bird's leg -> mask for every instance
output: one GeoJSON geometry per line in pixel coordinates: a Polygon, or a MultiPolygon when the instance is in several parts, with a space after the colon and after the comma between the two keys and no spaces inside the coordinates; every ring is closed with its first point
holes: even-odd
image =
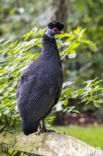
{"type": "Polygon", "coordinates": [[[38,128],[41,129],[41,123],[39,122],[38,128]]]}
{"type": "Polygon", "coordinates": [[[42,123],[43,128],[42,126],[42,128],[44,133],[49,132],[56,132],[54,130],[46,129],[45,123],[43,118],[42,123]]]}
{"type": "Polygon", "coordinates": [[[39,135],[41,132],[42,127],[41,124],[41,119],[38,126],[39,131],[35,133],[37,134],[35,135],[39,135]]]}
{"type": "Polygon", "coordinates": [[[41,121],[42,121],[42,127],[40,122],[39,124],[39,130],[36,134],[38,135],[42,133],[51,132],[56,132],[53,130],[46,129],[45,123],[43,118],[41,121]]]}
{"type": "Polygon", "coordinates": [[[42,133],[46,133],[46,128],[44,120],[39,121],[42,122],[42,126],[40,122],[38,126],[39,128],[39,130],[36,134],[38,135],[42,133]]]}
{"type": "Polygon", "coordinates": [[[46,132],[46,128],[45,123],[43,118],[42,123],[42,128],[44,131],[45,132],[46,132]]]}

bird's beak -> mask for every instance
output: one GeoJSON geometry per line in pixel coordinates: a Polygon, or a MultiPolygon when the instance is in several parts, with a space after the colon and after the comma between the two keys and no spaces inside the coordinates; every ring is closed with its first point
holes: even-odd
{"type": "Polygon", "coordinates": [[[63,30],[59,33],[64,34],[64,31],[63,30]]]}
{"type": "Polygon", "coordinates": [[[62,31],[58,30],[57,29],[56,34],[61,34],[61,32],[62,31]]]}

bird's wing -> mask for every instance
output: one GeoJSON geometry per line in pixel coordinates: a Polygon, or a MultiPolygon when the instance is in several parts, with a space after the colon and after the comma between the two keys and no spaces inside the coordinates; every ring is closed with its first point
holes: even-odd
{"type": "Polygon", "coordinates": [[[44,87],[40,88],[39,89],[40,85],[38,88],[37,83],[37,82],[35,78],[31,78],[30,81],[25,78],[25,81],[22,82],[22,79],[20,82],[17,93],[19,111],[21,115],[22,119],[30,121],[30,120],[34,120],[35,121],[40,120],[40,117],[41,119],[44,114],[45,116],[45,114],[53,104],[55,99],[55,94],[54,87],[52,85],[48,87],[49,86],[42,88],[44,87]]]}
{"type": "Polygon", "coordinates": [[[30,72],[24,72],[20,79],[18,86],[18,88],[16,94],[17,100],[19,98],[22,90],[22,88],[25,94],[28,92],[30,92],[32,85],[35,85],[37,80],[36,81],[36,76],[31,74],[28,73],[30,72]],[[24,91],[24,89],[25,89],[25,90],[24,91]]]}
{"type": "Polygon", "coordinates": [[[28,110],[29,114],[31,111],[31,115],[36,121],[42,118],[48,111],[52,106],[54,102],[54,94],[55,93],[51,92],[52,88],[49,88],[49,90],[45,91],[42,93],[41,93],[37,96],[36,96],[32,102],[32,107],[29,107],[28,110]]]}

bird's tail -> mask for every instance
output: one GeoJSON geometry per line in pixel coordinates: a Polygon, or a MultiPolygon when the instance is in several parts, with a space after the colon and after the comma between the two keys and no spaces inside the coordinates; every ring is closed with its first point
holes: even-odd
{"type": "Polygon", "coordinates": [[[25,135],[28,135],[37,131],[39,123],[39,121],[31,122],[23,121],[23,131],[25,135]]]}

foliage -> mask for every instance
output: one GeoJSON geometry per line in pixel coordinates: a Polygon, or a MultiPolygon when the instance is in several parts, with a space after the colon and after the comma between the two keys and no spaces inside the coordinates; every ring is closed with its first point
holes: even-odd
{"type": "Polygon", "coordinates": [[[0,150],[0,156],[40,156],[36,154],[34,154],[23,152],[15,151],[5,147],[1,147],[0,150]]]}
{"type": "MultiPolygon", "coordinates": [[[[69,32],[78,27],[80,27],[84,29],[87,28],[85,35],[89,37],[89,39],[93,41],[97,45],[97,49],[96,52],[93,48],[84,46],[84,45],[79,47],[78,50],[79,51],[76,58],[74,59],[72,58],[71,60],[67,59],[66,64],[66,80],[72,81],[71,80],[75,81],[75,87],[77,88],[82,82],[87,80],[90,79],[94,79],[96,76],[98,79],[102,79],[103,75],[103,60],[102,53],[103,33],[103,16],[102,18],[103,10],[103,0],[77,0],[79,1],[73,0],[69,0],[68,3],[69,8],[67,24],[67,28],[69,32]]],[[[47,24],[49,20],[48,20],[50,16],[49,8],[50,4],[49,1],[44,0],[40,1],[32,0],[21,0],[15,1],[17,0],[1,0],[0,3],[1,8],[0,13],[1,13],[0,20],[1,25],[0,26],[0,37],[3,38],[11,40],[19,39],[22,35],[29,31],[30,29],[36,25],[39,27],[47,24]]],[[[75,54],[73,55],[72,56],[75,56],[75,54]]]]}
{"type": "MultiPolygon", "coordinates": [[[[18,122],[18,116],[16,102],[16,95],[17,85],[20,78],[20,76],[23,72],[28,66],[31,62],[32,61],[38,57],[39,53],[31,53],[34,51],[38,50],[38,52],[39,52],[42,46],[41,43],[41,38],[45,30],[46,29],[39,29],[35,28],[30,32],[28,33],[23,36],[24,39],[20,41],[17,41],[9,43],[9,41],[7,41],[1,40],[1,48],[2,50],[0,51],[1,57],[0,55],[1,60],[0,65],[1,63],[0,74],[0,99],[1,101],[0,106],[0,110],[1,122],[4,126],[5,124],[8,126],[15,126],[16,122],[18,122]]],[[[85,39],[83,35],[84,32],[85,31],[78,28],[71,33],[62,34],[57,36],[58,40],[58,47],[60,48],[64,46],[65,46],[65,50],[61,53],[61,57],[63,58],[68,55],[70,56],[76,54],[76,49],[83,43],[89,43],[94,49],[95,45],[92,42],[85,39]],[[64,38],[65,38],[65,42],[64,43],[60,40],[64,38]]],[[[69,98],[66,91],[65,90],[63,94],[66,96],[66,99],[69,98]]],[[[86,100],[90,100],[88,97],[86,100]]],[[[101,89],[98,86],[99,90],[101,89]]],[[[74,94],[76,94],[75,92],[74,90],[74,94]]],[[[71,90],[72,91],[70,88],[69,91],[71,90]]],[[[93,93],[93,88],[92,91],[93,93]]],[[[2,126],[1,129],[3,128],[2,126]]]]}
{"type": "MultiPolygon", "coordinates": [[[[1,46],[2,50],[0,51],[1,57],[0,56],[1,63],[0,76],[0,98],[1,102],[0,107],[0,116],[2,117],[2,121],[1,122],[5,123],[6,121],[6,125],[12,126],[14,125],[16,121],[15,121],[18,116],[19,115],[14,112],[17,112],[16,103],[16,96],[17,84],[20,78],[20,76],[27,67],[31,62],[33,60],[38,57],[38,53],[33,54],[28,51],[31,49],[31,52],[34,48],[32,47],[40,46],[40,38],[37,37],[28,41],[25,41],[25,39],[27,39],[30,34],[31,36],[31,32],[26,34],[24,41],[18,41],[10,43],[9,46],[6,46],[7,42],[5,42],[1,41],[1,46]],[[12,122],[13,120],[13,124],[12,122]]],[[[42,34],[43,33],[41,29],[38,33],[38,34],[42,34]]],[[[34,30],[36,36],[36,31],[38,30],[34,30]]]]}
{"type": "Polygon", "coordinates": [[[83,29],[86,28],[87,28],[87,30],[85,34],[91,40],[95,43],[97,47],[96,52],[95,50],[88,47],[82,46],[78,49],[79,52],[77,56],[79,56],[74,60],[67,60],[66,65],[67,69],[66,71],[67,75],[66,79],[70,81],[72,80],[75,81],[75,87],[77,87],[84,81],[90,79],[94,79],[96,76],[98,79],[102,79],[103,77],[103,58],[102,54],[103,44],[103,19],[102,15],[103,13],[103,0],[79,0],[78,1],[74,0],[70,0],[69,10],[68,19],[68,26],[69,24],[68,30],[70,31],[75,28],[79,26],[83,29]]]}
{"type": "Polygon", "coordinates": [[[13,41],[20,38],[21,36],[29,31],[35,26],[39,25],[39,23],[42,19],[42,25],[43,23],[43,16],[40,15],[43,13],[45,13],[46,8],[48,5],[48,1],[42,0],[43,1],[31,0],[0,0],[0,7],[1,5],[0,14],[1,14],[0,19],[0,34],[1,38],[5,38],[5,39],[13,41]]]}
{"type": "MultiPolygon", "coordinates": [[[[96,78],[96,76],[98,80],[103,78],[103,58],[102,53],[103,33],[103,21],[102,23],[103,16],[102,18],[103,10],[103,0],[94,0],[96,1],[90,0],[77,0],[79,1],[73,0],[69,0],[68,3],[69,8],[67,24],[67,28],[68,32],[73,32],[74,29],[78,27],[78,31],[79,31],[79,27],[83,29],[84,32],[86,27],[87,29],[85,33],[85,39],[87,35],[89,39],[90,39],[97,45],[97,49],[90,47],[92,46],[87,46],[83,44],[79,46],[79,41],[75,42],[73,42],[77,48],[76,53],[75,51],[75,47],[73,50],[73,44],[70,43],[70,47],[66,48],[65,54],[61,57],[65,57],[66,53],[70,52],[70,54],[66,58],[65,62],[66,66],[65,71],[66,74],[65,79],[67,81],[73,81],[73,87],[77,90],[81,87],[81,83],[88,80],[92,80],[96,78]]],[[[0,26],[0,39],[5,38],[3,39],[9,40],[8,39],[13,41],[16,39],[20,39],[20,38],[23,34],[28,32],[31,28],[35,26],[40,27],[47,24],[48,23],[51,12],[49,12],[49,10],[50,2],[45,0],[40,1],[32,0],[26,0],[24,3],[24,0],[20,1],[21,0],[15,1],[17,0],[1,0],[0,3],[1,8],[0,13],[1,13],[0,20],[1,25],[0,26]]],[[[35,50],[35,51],[39,51],[40,50],[38,46],[31,49],[30,48],[31,52],[35,50]]],[[[65,44],[64,46],[68,46],[69,42],[69,39],[65,44]]],[[[87,41],[83,41],[87,43],[89,42],[87,41]]],[[[71,37],[71,33],[69,33],[71,37]]],[[[101,86],[103,87],[102,83],[101,86]]]]}
{"type": "MultiPolygon", "coordinates": [[[[71,32],[63,35],[57,36],[58,40],[57,40],[59,48],[61,52],[61,47],[65,48],[62,54],[60,51],[62,61],[65,57],[65,81],[61,97],[56,108],[56,111],[60,110],[67,111],[79,112],[75,106],[70,107],[68,104],[68,98],[81,98],[81,103],[87,103],[87,110],[92,105],[100,111],[96,112],[99,114],[103,113],[103,109],[102,107],[103,103],[102,99],[103,95],[103,85],[102,81],[103,75],[103,54],[102,56],[103,44],[103,0],[68,0],[69,8],[67,24],[67,32],[71,32]],[[96,46],[91,42],[87,40],[87,36],[91,40],[96,44],[96,46]],[[61,38],[64,38],[65,42],[62,42],[61,38]]],[[[41,47],[41,36],[45,30],[39,29],[34,28],[31,32],[27,33],[31,29],[36,26],[39,28],[42,26],[47,25],[51,12],[49,12],[50,2],[45,0],[40,1],[34,0],[0,0],[0,7],[1,5],[0,14],[1,14],[0,19],[0,131],[6,126],[15,126],[15,124],[19,124],[19,115],[17,111],[15,93],[16,93],[17,85],[21,75],[31,62],[33,60],[38,57],[41,47]],[[20,38],[25,32],[24,38],[20,38]],[[15,40],[18,41],[11,42],[15,40]]],[[[51,124],[54,117],[55,116],[51,115],[46,120],[47,123],[51,124]]]]}
{"type": "Polygon", "coordinates": [[[103,89],[101,86],[100,88],[100,83],[103,82],[103,80],[99,80],[95,79],[94,80],[90,80],[86,81],[85,82],[81,84],[81,88],[77,90],[74,89],[76,88],[72,88],[73,82],[69,83],[71,82],[65,82],[63,86],[62,96],[61,97],[59,103],[58,101],[57,109],[57,111],[59,106],[59,110],[70,112],[70,111],[78,113],[80,112],[76,109],[75,109],[77,105],[73,106],[71,106],[70,108],[68,99],[72,98],[79,99],[80,103],[82,103],[86,105],[90,103],[92,106],[92,103],[94,107],[99,108],[103,113],[102,97],[103,99],[103,89]]]}

